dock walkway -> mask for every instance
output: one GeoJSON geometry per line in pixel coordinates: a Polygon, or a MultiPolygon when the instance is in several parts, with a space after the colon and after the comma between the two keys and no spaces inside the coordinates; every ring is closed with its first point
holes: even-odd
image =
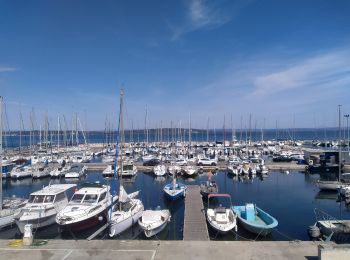
{"type": "MultiPolygon", "coordinates": [[[[135,259],[144,260],[201,259],[205,260],[220,259],[230,260],[237,259],[250,259],[254,260],[273,259],[298,259],[302,260],[311,259],[318,259],[318,245],[334,245],[330,242],[326,243],[306,241],[297,241],[293,242],[285,241],[264,241],[258,242],[236,241],[166,241],[144,240],[134,240],[126,241],[112,239],[114,240],[95,240],[91,241],[83,240],[49,240],[36,246],[24,246],[16,240],[0,240],[0,259],[10,259],[45,260],[49,259],[56,260],[80,260],[101,259],[105,260],[112,259],[134,260],[135,259]]],[[[349,259],[334,256],[327,259],[349,259]]]]}
{"type": "Polygon", "coordinates": [[[209,236],[205,216],[203,210],[204,208],[202,198],[200,192],[200,187],[197,185],[191,185],[187,186],[185,202],[185,210],[183,240],[188,241],[209,241],[209,236]]]}

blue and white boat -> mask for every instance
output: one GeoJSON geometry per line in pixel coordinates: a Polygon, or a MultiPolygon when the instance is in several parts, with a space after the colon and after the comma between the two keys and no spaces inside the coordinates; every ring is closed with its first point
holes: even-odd
{"type": "Polygon", "coordinates": [[[273,217],[258,207],[251,203],[248,203],[244,206],[232,206],[233,211],[237,214],[239,221],[244,228],[249,231],[255,234],[258,234],[262,236],[266,236],[271,233],[272,229],[278,226],[278,221],[273,217]]]}
{"type": "Polygon", "coordinates": [[[176,182],[176,179],[174,179],[173,183],[166,184],[163,189],[168,199],[172,200],[176,200],[180,198],[181,197],[185,197],[186,193],[186,188],[187,188],[184,184],[176,182]]]}

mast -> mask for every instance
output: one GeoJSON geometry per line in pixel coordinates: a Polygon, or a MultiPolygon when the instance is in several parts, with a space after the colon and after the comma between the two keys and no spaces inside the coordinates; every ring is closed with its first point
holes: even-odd
{"type": "Polygon", "coordinates": [[[147,106],[146,104],[145,113],[145,128],[146,140],[147,146],[148,144],[148,140],[149,142],[148,137],[148,132],[147,123],[147,119],[148,113],[147,106]]]}
{"type": "Polygon", "coordinates": [[[2,190],[2,157],[2,141],[3,137],[2,126],[2,112],[3,98],[4,97],[0,96],[0,176],[1,174],[0,179],[0,210],[2,210],[3,203],[2,190]]]}
{"type": "MultiPolygon", "coordinates": [[[[124,138],[124,134],[123,115],[123,105],[124,91],[125,90],[121,89],[120,94],[120,133],[120,174],[119,183],[120,187],[119,186],[119,191],[120,193],[120,188],[122,185],[122,180],[123,180],[122,176],[123,168],[123,152],[124,138]]],[[[121,203],[119,203],[119,210],[121,210],[121,203]]],[[[116,158],[116,162],[118,159],[119,158],[116,158]]]]}
{"type": "Polygon", "coordinates": [[[188,135],[189,141],[189,149],[191,146],[191,114],[189,111],[189,130],[187,131],[189,131],[188,135]]]}
{"type": "Polygon", "coordinates": [[[339,165],[338,170],[338,181],[340,181],[341,171],[341,161],[342,163],[341,156],[342,158],[341,153],[341,105],[338,105],[339,119],[339,158],[338,167],[339,165]]]}
{"type": "Polygon", "coordinates": [[[58,115],[58,120],[57,135],[57,143],[58,141],[57,150],[58,154],[59,154],[59,150],[60,140],[60,118],[58,115]]]}
{"type": "Polygon", "coordinates": [[[78,122],[77,111],[75,114],[75,131],[76,145],[78,146],[79,145],[78,134],[78,122]]]}
{"type": "Polygon", "coordinates": [[[20,110],[20,122],[19,137],[20,137],[19,140],[19,151],[21,155],[22,138],[22,128],[24,131],[23,121],[22,114],[20,110]]]}
{"type": "Polygon", "coordinates": [[[243,135],[243,131],[242,133],[243,127],[243,118],[241,115],[240,122],[240,143],[242,143],[243,135]]]}
{"type": "Polygon", "coordinates": [[[208,116],[207,125],[207,129],[206,133],[207,135],[207,144],[209,141],[209,118],[208,116]]]}

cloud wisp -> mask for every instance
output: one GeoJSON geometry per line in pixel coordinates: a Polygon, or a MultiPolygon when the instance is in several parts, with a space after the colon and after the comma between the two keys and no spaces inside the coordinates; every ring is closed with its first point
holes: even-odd
{"type": "Polygon", "coordinates": [[[203,29],[211,30],[219,27],[229,22],[232,18],[232,14],[229,14],[222,9],[205,0],[191,0],[186,2],[186,17],[185,22],[181,25],[176,27],[172,27],[173,34],[171,40],[175,41],[185,34],[198,30],[203,29]]]}
{"type": "Polygon", "coordinates": [[[311,88],[321,87],[325,85],[330,86],[335,86],[339,85],[350,84],[350,51],[348,50],[337,51],[321,55],[303,60],[296,64],[286,69],[269,73],[259,76],[254,79],[254,84],[255,88],[254,93],[256,95],[267,95],[278,92],[295,89],[301,89],[306,87],[311,88]]]}
{"type": "Polygon", "coordinates": [[[1,66],[0,64],[0,73],[7,72],[14,72],[19,70],[19,69],[15,67],[5,66],[1,66]]]}

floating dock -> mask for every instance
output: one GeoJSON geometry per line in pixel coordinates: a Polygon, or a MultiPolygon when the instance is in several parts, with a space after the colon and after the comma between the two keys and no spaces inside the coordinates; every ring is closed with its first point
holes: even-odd
{"type": "Polygon", "coordinates": [[[187,187],[185,201],[184,227],[183,236],[183,240],[188,241],[209,241],[209,236],[205,217],[204,212],[204,207],[202,199],[200,192],[200,187],[197,185],[189,185],[187,187]]]}

